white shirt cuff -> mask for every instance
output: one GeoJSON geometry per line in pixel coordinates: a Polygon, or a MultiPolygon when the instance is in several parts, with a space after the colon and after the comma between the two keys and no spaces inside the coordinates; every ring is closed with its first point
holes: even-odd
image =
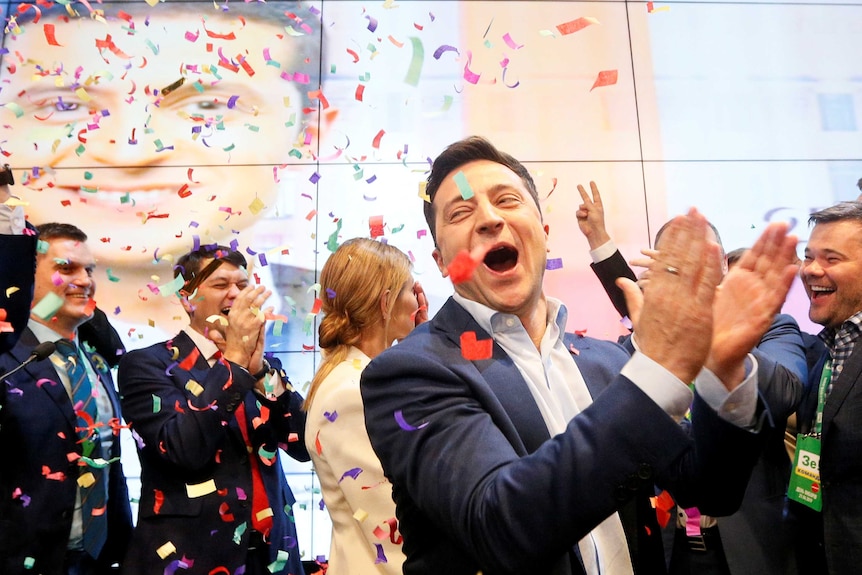
{"type": "Polygon", "coordinates": [[[589,252],[594,263],[598,263],[611,257],[618,249],[612,239],[591,251],[589,252]]]}
{"type": "Polygon", "coordinates": [[[746,428],[755,425],[755,415],[757,404],[757,377],[758,367],[757,360],[752,354],[748,354],[745,365],[746,371],[746,376],[742,383],[729,393],[726,388],[715,374],[704,368],[698,375],[695,381],[696,390],[706,403],[718,413],[721,418],[739,427],[746,428]]]}
{"type": "Polygon", "coordinates": [[[690,407],[693,398],[693,394],[689,387],[661,365],[637,350],[629,362],[621,369],[621,374],[630,380],[654,401],[661,408],[677,422],[681,421],[690,407]]]}

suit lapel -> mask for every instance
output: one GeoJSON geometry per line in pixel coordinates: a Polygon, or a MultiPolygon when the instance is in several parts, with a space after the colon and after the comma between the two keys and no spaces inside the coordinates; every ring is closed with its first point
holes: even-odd
{"type": "Polygon", "coordinates": [[[845,400],[853,389],[862,375],[862,345],[857,342],[851,355],[843,364],[842,371],[828,397],[823,412],[823,434],[826,434],[831,422],[835,417],[845,400]]]}
{"type": "MultiPolygon", "coordinates": [[[[72,408],[71,400],[56,370],[51,362],[51,358],[42,361],[32,363],[25,367],[23,371],[34,386],[49,397],[66,419],[70,426],[74,428],[77,424],[76,416],[72,408]]],[[[25,328],[17,344],[9,353],[19,362],[27,361],[32,350],[39,342],[35,335],[29,328],[25,328]]]]}
{"type": "MultiPolygon", "coordinates": [[[[510,421],[505,422],[497,421],[498,426],[505,431],[510,424],[520,440],[521,445],[513,443],[516,450],[526,450],[526,453],[532,453],[550,437],[541,414],[527,384],[512,360],[498,344],[494,343],[491,358],[471,361],[481,376],[485,388],[490,391],[510,421]]],[[[466,310],[450,298],[434,318],[434,327],[442,331],[460,350],[460,339],[463,332],[474,331],[478,340],[492,339],[490,335],[478,324],[466,310]]]]}

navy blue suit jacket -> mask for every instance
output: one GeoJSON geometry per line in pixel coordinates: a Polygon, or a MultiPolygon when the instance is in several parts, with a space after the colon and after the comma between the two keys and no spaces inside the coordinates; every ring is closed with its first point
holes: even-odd
{"type": "MultiPolygon", "coordinates": [[[[184,557],[194,563],[181,573],[205,574],[222,565],[232,573],[245,564],[251,526],[252,473],[248,452],[234,411],[243,402],[247,425],[273,515],[269,558],[274,562],[280,549],[289,553],[289,561],[277,573],[299,575],[303,573],[291,507],[295,500],[285,478],[280,461],[279,445],[300,462],[310,460],[303,439],[305,413],[301,410],[302,398],[295,390],[285,393],[276,401],[269,401],[252,392],[255,377],[235,364],[219,361],[211,369],[190,338],[182,332],[169,341],[127,353],[120,362],[119,381],[125,418],[142,440],[137,447],[141,463],[142,488],[137,524],[123,573],[149,575],[160,572],[184,557]],[[200,496],[189,495],[188,487],[211,482],[215,490],[200,496]],[[177,551],[161,559],[155,550],[170,541],[177,551]]],[[[281,366],[275,358],[270,363],[278,370],[281,366]]]]}
{"type": "MultiPolygon", "coordinates": [[[[823,416],[820,468],[823,500],[822,512],[817,514],[800,505],[791,505],[798,519],[801,564],[824,572],[822,558],[824,554],[829,573],[855,573],[862,564],[862,454],[862,345],[858,341],[851,355],[846,361],[826,401],[823,416]]],[[[812,370],[798,414],[799,429],[803,434],[811,431],[817,404],[817,394],[821,373],[829,354],[826,349],[812,370]]]]}
{"type": "MultiPolygon", "coordinates": [[[[727,514],[736,510],[761,443],[757,435],[726,423],[696,396],[691,437],[632,382],[618,374],[630,356],[619,344],[567,335],[567,342],[595,402],[570,422],[565,432],[552,438],[526,384],[512,360],[495,343],[491,359],[468,361],[461,355],[460,334],[473,330],[480,340],[491,338],[464,309],[450,298],[432,320],[374,359],[362,373],[361,387],[369,436],[392,486],[406,555],[404,574],[450,574],[548,572],[558,574],[583,572],[574,552],[577,542],[610,514],[620,510],[625,525],[628,517],[643,518],[643,513],[628,514],[624,508],[634,498],[647,506],[642,494],[651,494],[654,482],[671,488],[679,499],[713,514],[727,514]]],[[[663,572],[663,557],[653,546],[642,550],[643,539],[631,535],[648,525],[627,525],[628,541],[637,573],[663,572]]]]}
{"type": "MultiPolygon", "coordinates": [[[[5,575],[20,575],[33,573],[58,574],[62,572],[73,517],[79,471],[78,465],[67,457],[71,453],[82,454],[75,427],[77,423],[71,401],[49,359],[30,365],[3,381],[0,387],[0,490],[0,571],[5,575]],[[33,569],[24,570],[25,557],[35,558],[33,569]]],[[[121,462],[111,463],[109,472],[108,539],[98,560],[104,569],[123,558],[132,528],[129,498],[121,462]]],[[[5,372],[27,359],[38,341],[30,329],[25,329],[15,347],[0,357],[0,371],[5,372]]],[[[96,372],[105,384],[116,414],[120,413],[119,401],[106,361],[93,354],[87,354],[96,372]]],[[[112,445],[111,458],[120,457],[120,441],[117,435],[112,445]]]]}

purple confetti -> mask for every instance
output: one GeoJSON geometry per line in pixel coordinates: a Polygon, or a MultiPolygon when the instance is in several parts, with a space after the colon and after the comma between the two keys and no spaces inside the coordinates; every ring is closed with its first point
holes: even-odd
{"type": "Polygon", "coordinates": [[[326,411],[325,413],[324,411],[324,416],[329,422],[333,422],[337,419],[338,415],[337,411],[330,412],[326,411]]]}
{"type": "Polygon", "coordinates": [[[428,422],[422,423],[417,428],[407,423],[403,416],[402,410],[397,410],[394,414],[396,421],[401,428],[406,431],[412,431],[420,429],[428,425],[428,422]]]}
{"type": "Polygon", "coordinates": [[[546,270],[550,270],[561,269],[563,266],[562,262],[562,258],[551,258],[546,260],[546,270]]]}
{"type": "Polygon", "coordinates": [[[350,469],[344,472],[338,482],[341,483],[347,476],[355,480],[362,472],[362,468],[356,468],[350,469]]]}
{"type": "Polygon", "coordinates": [[[320,179],[321,176],[316,172],[315,172],[310,176],[309,180],[312,184],[316,184],[320,179]]]}
{"type": "Polygon", "coordinates": [[[459,51],[454,46],[448,45],[442,45],[436,49],[433,55],[435,59],[439,60],[443,53],[450,51],[453,51],[460,56],[459,51]]]}
{"type": "Polygon", "coordinates": [[[378,23],[377,19],[369,15],[364,16],[369,22],[367,29],[372,32],[375,32],[377,28],[378,24],[378,23]]]}
{"type": "Polygon", "coordinates": [[[375,560],[375,564],[388,563],[387,559],[384,552],[383,546],[380,544],[374,543],[377,550],[377,556],[375,560]]]}

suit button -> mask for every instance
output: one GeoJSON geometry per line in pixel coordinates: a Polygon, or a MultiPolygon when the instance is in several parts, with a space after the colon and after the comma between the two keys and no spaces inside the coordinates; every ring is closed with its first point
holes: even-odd
{"type": "Polygon", "coordinates": [[[626,487],[622,485],[618,485],[614,491],[614,496],[617,501],[625,501],[630,498],[631,493],[626,487]]]}
{"type": "Polygon", "coordinates": [[[644,463],[640,465],[637,473],[640,478],[644,480],[648,480],[652,478],[653,474],[653,470],[650,464],[644,463]]]}
{"type": "Polygon", "coordinates": [[[70,516],[71,518],[72,513],[70,510],[64,510],[61,514],[61,518],[64,519],[68,519],[70,516]]]}
{"type": "Polygon", "coordinates": [[[625,483],[625,487],[631,491],[637,491],[642,483],[640,479],[637,475],[631,474],[633,475],[628,476],[625,483]]]}

